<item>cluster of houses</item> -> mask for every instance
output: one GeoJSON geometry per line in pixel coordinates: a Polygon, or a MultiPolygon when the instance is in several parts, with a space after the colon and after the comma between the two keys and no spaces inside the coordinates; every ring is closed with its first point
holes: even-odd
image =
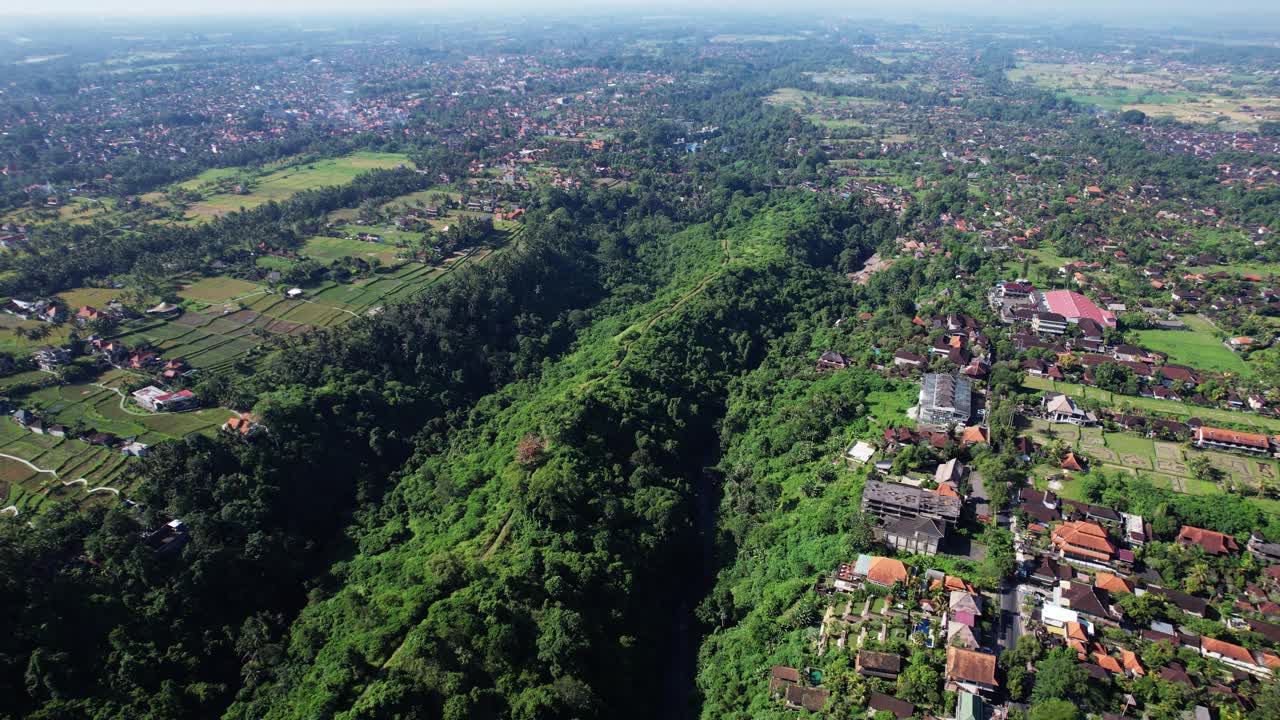
{"type": "Polygon", "coordinates": [[[93,431],[78,435],[65,425],[49,422],[34,412],[26,409],[19,409],[12,413],[13,422],[32,433],[62,438],[77,437],[91,445],[119,449],[122,454],[140,457],[147,453],[148,446],[132,437],[121,438],[111,433],[93,431]]]}
{"type": "MultiPolygon", "coordinates": [[[[1114,325],[1114,316],[1077,293],[1066,291],[1039,293],[1030,285],[1020,282],[1003,282],[994,287],[987,297],[1003,319],[1015,326],[1011,339],[1017,351],[1040,350],[1039,356],[1027,357],[1021,367],[1030,377],[1077,381],[1086,385],[1097,385],[1095,373],[1100,366],[1112,364],[1126,368],[1137,381],[1136,393],[1144,397],[1209,406],[1219,405],[1225,409],[1249,411],[1272,415],[1276,412],[1271,399],[1261,393],[1244,393],[1229,389],[1218,404],[1200,393],[1199,387],[1208,380],[1230,382],[1220,374],[1168,362],[1168,355],[1127,343],[1109,344],[1105,338],[1106,329],[1114,325]],[[1043,300],[1056,294],[1062,299],[1053,304],[1043,300]],[[1070,337],[1064,337],[1068,328],[1073,328],[1070,337]]],[[[1229,338],[1225,344],[1236,347],[1252,342],[1251,338],[1229,338]]]]}
{"type": "Polygon", "coordinates": [[[185,360],[180,358],[165,360],[158,351],[146,349],[130,349],[119,341],[109,340],[91,335],[86,341],[87,347],[112,367],[137,371],[154,372],[161,381],[168,382],[176,380],[191,371],[185,360]]]}
{"type": "MultiPolygon", "coordinates": [[[[1144,518],[1105,507],[1062,499],[1051,491],[1022,489],[1018,511],[1029,523],[1019,535],[1019,551],[1026,554],[1024,571],[1028,586],[1043,599],[1033,617],[1049,638],[1076,651],[1088,674],[1103,683],[1113,676],[1141,676],[1153,671],[1170,680],[1190,685],[1194,682],[1176,662],[1162,668],[1144,668],[1135,653],[1136,647],[1112,640],[1106,628],[1132,627],[1117,601],[1121,595],[1156,594],[1189,618],[1210,619],[1212,603],[1219,598],[1194,595],[1169,587],[1157,572],[1135,567],[1135,551],[1152,541],[1151,527],[1144,518]]],[[[1204,528],[1182,526],[1172,542],[1187,547],[1196,547],[1209,557],[1227,558],[1248,552],[1264,563],[1271,563],[1262,576],[1272,589],[1254,588],[1248,594],[1259,602],[1237,601],[1235,608],[1239,614],[1224,619],[1230,628],[1254,630],[1274,643],[1280,640],[1280,606],[1267,598],[1280,590],[1280,547],[1254,535],[1244,551],[1234,537],[1204,528]]],[[[1245,682],[1246,676],[1266,680],[1280,669],[1280,656],[1272,649],[1247,649],[1239,644],[1193,632],[1188,628],[1162,621],[1136,629],[1144,642],[1169,642],[1172,646],[1189,648],[1201,656],[1221,662],[1227,672],[1212,679],[1214,691],[1236,696],[1226,676],[1245,682]]]]}
{"type": "Polygon", "coordinates": [[[935,357],[945,358],[945,366],[965,377],[975,380],[986,379],[990,366],[991,340],[983,333],[981,325],[976,319],[963,314],[953,313],[935,317],[928,321],[918,317],[912,320],[914,325],[933,332],[941,331],[931,342],[926,355],[921,355],[900,349],[893,356],[893,366],[908,371],[927,368],[935,357]]]}
{"type": "MultiPolygon", "coordinates": [[[[983,620],[995,610],[974,587],[963,579],[932,569],[915,578],[902,561],[893,558],[861,554],[851,563],[841,563],[827,579],[821,591],[835,602],[824,619],[819,642],[820,652],[831,642],[843,649],[856,642],[854,670],[883,689],[892,688],[904,669],[904,658],[896,652],[865,647],[865,638],[878,633],[883,642],[888,628],[882,623],[878,631],[869,630],[870,621],[902,617],[928,647],[946,646],[944,689],[957,694],[956,720],[982,720],[989,716],[988,706],[1000,691],[996,655],[985,650],[983,620]],[[920,600],[910,608],[900,597],[911,583],[919,584],[920,600]],[[846,594],[870,591],[865,601],[837,600],[846,594]],[[885,600],[878,611],[872,611],[874,596],[885,600]],[[844,612],[835,611],[843,602],[844,612]]],[[[787,666],[772,666],[769,679],[769,694],[790,709],[822,712],[831,694],[822,686],[820,674],[787,666]]],[[[901,719],[913,717],[919,711],[914,704],[888,692],[870,692],[869,711],[888,712],[901,719]]]]}
{"type": "Polygon", "coordinates": [[[0,248],[6,249],[16,247],[27,240],[27,233],[31,230],[27,226],[10,221],[6,221],[0,224],[0,248]]]}
{"type": "MultiPolygon", "coordinates": [[[[547,145],[562,145],[582,154],[602,150],[607,142],[598,135],[626,128],[643,108],[661,104],[675,79],[671,74],[646,70],[548,64],[535,55],[479,55],[471,45],[454,60],[424,64],[407,47],[391,44],[358,52],[338,47],[326,60],[299,60],[285,78],[243,63],[234,53],[217,62],[168,77],[148,79],[147,93],[136,93],[139,78],[125,74],[105,79],[66,107],[46,107],[23,122],[54,138],[47,151],[105,163],[120,155],[148,157],[160,161],[218,156],[242,147],[284,139],[304,130],[343,138],[357,133],[402,139],[429,138],[459,154],[472,154],[467,146],[478,138],[486,139],[486,162],[473,161],[470,172],[489,175],[495,183],[527,187],[522,167],[539,161],[547,145]],[[381,76],[431,89],[423,92],[334,93],[334,87],[367,87],[381,76]],[[204,118],[203,122],[174,124],[155,120],[176,107],[204,118]],[[83,128],[129,127],[129,133],[105,132],[49,133],[70,123],[83,128]],[[247,97],[266,108],[248,123],[244,109],[247,97]],[[427,104],[437,110],[411,123],[408,118],[427,104]],[[562,94],[566,83],[578,89],[571,95],[562,94]]],[[[92,195],[110,191],[115,182],[110,175],[76,186],[30,185],[31,195],[50,198],[54,207],[71,194],[92,195]]],[[[21,161],[15,156],[0,166],[0,174],[41,178],[55,168],[50,154],[21,161]]],[[[556,178],[565,186],[581,184],[574,178],[556,178]]],[[[243,192],[238,182],[224,191],[243,192]]],[[[0,122],[0,133],[16,128],[0,122]]]]}
{"type": "MultiPolygon", "coordinates": [[[[1091,682],[1110,687],[1117,678],[1138,678],[1153,674],[1167,682],[1208,689],[1211,694],[1247,707],[1257,682],[1270,682],[1280,671],[1280,602],[1280,546],[1255,533],[1247,542],[1204,528],[1183,525],[1169,542],[1202,552],[1206,557],[1228,560],[1247,554],[1267,567],[1243,598],[1236,599],[1229,615],[1217,617],[1221,599],[1212,587],[1203,595],[1187,593],[1137,561],[1137,550],[1155,541],[1151,525],[1141,516],[1098,505],[1061,498],[1052,492],[1026,488],[1018,496],[1017,515],[1022,521],[1015,534],[1020,570],[1019,594],[1034,599],[1019,608],[1021,631],[1036,634],[1042,646],[1070,648],[1091,682]],[[1259,635],[1264,644],[1238,642],[1229,635],[1194,630],[1186,624],[1162,619],[1138,626],[1124,613],[1122,596],[1159,595],[1173,611],[1195,620],[1220,620],[1228,630],[1259,635]],[[1212,661],[1213,672],[1189,668],[1174,656],[1159,667],[1144,662],[1146,644],[1162,642],[1212,661]]],[[[903,616],[926,646],[946,646],[945,689],[957,693],[956,718],[985,718],[1005,702],[988,622],[1000,608],[993,598],[977,591],[965,580],[932,570],[916,578],[904,562],[893,557],[862,554],[838,567],[820,583],[818,592],[834,600],[822,623],[818,654],[832,641],[841,649],[855,641],[855,672],[867,678],[894,681],[904,670],[904,657],[883,647],[887,624],[868,633],[868,620],[903,616]],[[864,648],[864,638],[880,633],[881,644],[864,648]],[[906,593],[913,582],[920,582],[925,593],[906,593]],[[834,599],[861,591],[847,602],[834,599]]],[[[869,479],[862,508],[891,522],[878,537],[899,553],[930,554],[935,534],[894,538],[889,528],[904,520],[939,531],[958,514],[957,497],[869,479]]],[[[768,680],[769,694],[787,708],[821,713],[831,696],[814,670],[774,665],[768,680]]],[[[874,692],[869,697],[871,711],[887,711],[904,720],[919,712],[913,704],[888,692],[874,692]]],[[[1133,699],[1124,712],[1141,713],[1133,699]]],[[[938,475],[956,472],[953,467],[939,467],[938,475]]]]}
{"type": "MultiPolygon", "coordinates": [[[[1128,430],[1144,432],[1150,435],[1162,434],[1176,438],[1188,440],[1193,447],[1203,450],[1230,452],[1262,457],[1273,456],[1280,457],[1280,437],[1263,434],[1209,426],[1192,417],[1186,423],[1162,419],[1150,419],[1119,413],[1111,413],[1107,419],[1128,430]]],[[[1102,421],[1097,414],[1083,409],[1070,397],[1062,393],[1046,392],[1042,397],[1038,415],[1051,423],[1090,426],[1098,424],[1102,421]]]]}
{"type": "Polygon", "coordinates": [[[36,320],[51,323],[59,323],[66,319],[66,310],[62,305],[50,299],[42,298],[27,300],[16,298],[10,298],[0,309],[9,314],[24,320],[36,320]]]}

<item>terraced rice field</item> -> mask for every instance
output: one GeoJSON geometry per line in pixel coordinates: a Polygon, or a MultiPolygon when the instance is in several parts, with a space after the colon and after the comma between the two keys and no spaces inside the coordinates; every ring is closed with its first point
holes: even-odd
{"type": "Polygon", "coordinates": [[[38,513],[55,503],[67,501],[82,503],[97,498],[109,498],[132,487],[132,478],[128,471],[130,458],[115,450],[91,445],[79,440],[30,433],[9,419],[0,419],[0,507],[14,506],[21,517],[38,513]]]}

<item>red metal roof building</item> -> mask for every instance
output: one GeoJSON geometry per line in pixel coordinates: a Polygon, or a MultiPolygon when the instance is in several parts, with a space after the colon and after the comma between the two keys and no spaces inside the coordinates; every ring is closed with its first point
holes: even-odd
{"type": "Polygon", "coordinates": [[[1116,327],[1116,318],[1114,314],[1106,310],[1099,308],[1089,299],[1078,293],[1066,290],[1051,290],[1043,293],[1043,302],[1048,311],[1064,316],[1071,323],[1077,323],[1082,319],[1088,318],[1105,327],[1116,327]]]}

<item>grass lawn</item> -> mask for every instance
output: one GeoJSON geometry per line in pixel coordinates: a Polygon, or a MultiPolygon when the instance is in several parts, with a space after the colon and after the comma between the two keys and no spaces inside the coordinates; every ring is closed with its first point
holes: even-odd
{"type": "Polygon", "coordinates": [[[1168,354],[1170,362],[1190,366],[1194,368],[1241,375],[1250,375],[1250,369],[1241,357],[1224,346],[1218,334],[1210,324],[1197,316],[1190,315],[1180,318],[1188,325],[1186,330],[1142,330],[1137,332],[1137,343],[1145,347],[1168,354]]]}
{"type": "Polygon", "coordinates": [[[313,237],[307,240],[301,253],[321,263],[326,265],[339,258],[356,257],[368,260],[376,258],[386,265],[391,265],[398,262],[396,255],[399,250],[392,242],[393,238],[389,238],[379,232],[389,242],[375,243],[331,237],[313,237]]]}
{"type": "Polygon", "coordinates": [[[885,428],[897,425],[909,424],[911,420],[906,416],[906,410],[915,404],[918,396],[913,386],[905,386],[901,389],[896,391],[875,391],[867,394],[868,413],[878,427],[885,428]]]}
{"type": "Polygon", "coordinates": [[[27,383],[37,383],[52,379],[53,376],[40,370],[29,370],[0,378],[0,392],[5,391],[15,385],[27,383]]]}
{"type": "Polygon", "coordinates": [[[1265,278],[1269,277],[1280,276],[1280,263],[1269,263],[1248,262],[1228,265],[1197,266],[1187,268],[1188,272],[1206,273],[1225,272],[1236,274],[1256,274],[1265,278]]]}
{"type": "Polygon", "coordinates": [[[265,290],[262,286],[255,283],[227,277],[212,277],[199,279],[182,287],[178,292],[181,297],[208,304],[223,303],[233,299],[265,290]]]}
{"type": "Polygon", "coordinates": [[[1149,438],[1123,433],[1107,433],[1105,436],[1106,446],[1114,450],[1118,453],[1150,457],[1154,457],[1154,442],[1149,438]]]}
{"type": "Polygon", "coordinates": [[[255,263],[258,267],[262,267],[271,270],[287,271],[295,265],[296,261],[286,258],[269,255],[263,255],[255,259],[255,263]]]}
{"type": "Polygon", "coordinates": [[[72,313],[76,312],[80,306],[92,306],[101,309],[113,300],[117,300],[124,294],[125,290],[112,288],[77,288],[59,293],[56,295],[63,300],[72,313]]]}

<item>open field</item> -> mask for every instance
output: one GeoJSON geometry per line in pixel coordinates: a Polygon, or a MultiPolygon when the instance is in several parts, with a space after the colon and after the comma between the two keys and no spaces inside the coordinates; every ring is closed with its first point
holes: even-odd
{"type": "Polygon", "coordinates": [[[1197,316],[1187,315],[1180,318],[1188,327],[1184,330],[1142,330],[1137,332],[1138,345],[1167,354],[1172,363],[1189,365],[1194,368],[1247,376],[1251,372],[1245,361],[1236,353],[1225,347],[1213,326],[1197,316]]]}
{"type": "Polygon", "coordinates": [[[1026,377],[1023,382],[1024,387],[1034,390],[1051,390],[1079,398],[1096,398],[1116,408],[1126,405],[1136,410],[1144,411],[1153,415],[1182,420],[1192,417],[1198,417],[1209,423],[1218,423],[1249,428],[1257,432],[1280,433],[1280,419],[1266,417],[1250,413],[1229,411],[1217,408],[1204,408],[1183,403],[1136,396],[1114,395],[1108,391],[1074,384],[1057,382],[1042,378],[1026,377]]]}
{"type": "Polygon", "coordinates": [[[1233,274],[1255,274],[1265,278],[1280,277],[1280,263],[1250,262],[1243,262],[1226,265],[1212,265],[1188,267],[1186,271],[1197,273],[1208,273],[1225,272],[1233,274]]]}
{"type": "Polygon", "coordinates": [[[377,259],[387,265],[396,263],[399,249],[394,243],[394,239],[383,233],[376,233],[384,237],[384,242],[378,243],[321,236],[308,238],[300,252],[304,255],[326,265],[339,258],[352,257],[368,260],[377,259]]]}
{"type": "MultiPolygon", "coordinates": [[[[258,174],[230,168],[211,170],[177,185],[183,189],[204,194],[203,198],[186,209],[187,216],[198,220],[212,217],[243,208],[249,209],[273,201],[283,201],[302,191],[326,186],[344,184],[368,170],[393,168],[408,162],[407,157],[401,154],[365,152],[361,151],[341,157],[288,165],[258,174]],[[232,191],[225,186],[236,183],[244,185],[246,192],[242,194],[232,191]]],[[[154,193],[143,197],[153,202],[161,200],[162,193],[154,193]]]]}
{"type": "Polygon", "coordinates": [[[767,104],[785,106],[794,109],[816,124],[832,129],[861,130],[864,135],[882,134],[898,135],[896,127],[887,122],[881,111],[888,107],[888,103],[875,99],[852,96],[830,96],[793,88],[780,88],[764,99],[767,104]]]}
{"type": "Polygon", "coordinates": [[[72,328],[71,324],[54,325],[37,320],[22,320],[16,316],[0,313],[0,351],[12,353],[16,355],[28,355],[37,348],[46,345],[58,345],[66,343],[72,328]],[[19,336],[15,330],[42,333],[36,337],[19,336]]]}
{"type": "Polygon", "coordinates": [[[227,277],[202,278],[182,287],[177,293],[183,298],[210,305],[226,303],[244,296],[267,291],[265,287],[256,283],[227,277]]]}
{"type": "Polygon", "coordinates": [[[1112,63],[1024,63],[1006,73],[1009,81],[1029,83],[1080,102],[1115,111],[1135,109],[1150,115],[1170,117],[1180,121],[1206,124],[1221,123],[1230,128],[1251,129],[1260,121],[1280,119],[1280,101],[1263,86],[1218,74],[1182,75],[1152,66],[1112,63]],[[1220,88],[1232,90],[1232,97],[1205,89],[1220,88]]]}
{"type": "Polygon", "coordinates": [[[81,306],[91,306],[99,308],[105,307],[109,302],[120,299],[125,293],[123,289],[109,288],[73,288],[75,289],[57,293],[57,297],[63,300],[69,310],[73,313],[81,306]]]}

